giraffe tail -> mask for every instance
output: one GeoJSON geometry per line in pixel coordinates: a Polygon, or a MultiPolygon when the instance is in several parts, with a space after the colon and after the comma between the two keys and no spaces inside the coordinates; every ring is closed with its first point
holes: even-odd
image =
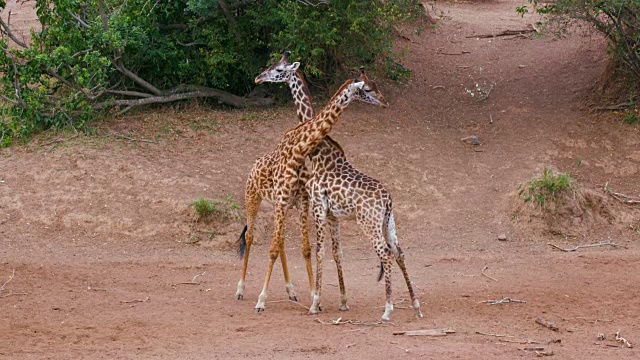
{"type": "MultiPolygon", "coordinates": [[[[397,256],[398,252],[397,243],[396,227],[392,210],[391,203],[389,203],[386,210],[383,225],[383,233],[388,246],[393,254],[397,256]]],[[[382,262],[381,262],[377,281],[381,281],[383,277],[384,273],[384,268],[382,262]]]]}
{"type": "Polygon", "coordinates": [[[238,240],[238,253],[239,257],[243,257],[246,249],[246,240],[245,235],[247,231],[248,227],[246,224],[242,231],[238,240]]]}

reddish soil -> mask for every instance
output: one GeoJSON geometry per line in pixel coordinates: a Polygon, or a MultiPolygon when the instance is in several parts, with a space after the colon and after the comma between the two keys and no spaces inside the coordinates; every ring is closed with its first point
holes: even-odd
{"type": "MultiPolygon", "coordinates": [[[[378,260],[354,222],[344,222],[342,234],[350,312],[338,312],[339,292],[334,267],[326,263],[324,300],[325,312],[309,317],[303,307],[287,300],[279,264],[272,279],[266,312],[257,314],[253,310],[264,277],[271,226],[271,207],[263,204],[244,301],[234,299],[241,263],[232,247],[243,225],[241,220],[217,225],[212,236],[192,245],[190,203],[199,196],[237,199],[242,214],[244,183],[254,160],[274,146],[284,131],[297,123],[291,104],[277,109],[223,112],[199,108],[142,113],[114,120],[98,129],[98,134],[54,143],[74,134],[45,134],[28,145],[3,149],[0,158],[0,283],[5,283],[15,269],[15,276],[1,289],[0,357],[15,359],[46,358],[191,358],[414,358],[505,359],[537,357],[528,347],[541,347],[562,359],[640,359],[638,348],[625,348],[614,339],[616,330],[633,344],[640,343],[640,254],[639,217],[630,217],[586,228],[577,219],[578,236],[555,236],[513,214],[517,186],[549,166],[569,172],[585,187],[596,190],[605,183],[618,192],[640,195],[640,128],[622,123],[619,115],[589,112],[585,106],[606,64],[603,40],[596,36],[575,36],[562,40],[536,36],[479,39],[466,36],[522,28],[536,20],[531,14],[521,18],[514,12],[519,0],[481,3],[438,4],[445,16],[435,28],[399,40],[414,75],[406,85],[380,84],[392,106],[382,111],[363,104],[352,104],[332,133],[355,166],[385,183],[393,194],[399,236],[407,256],[407,265],[423,305],[425,319],[415,320],[406,300],[398,305],[389,325],[320,324],[337,319],[376,322],[383,313],[384,285],[376,282],[378,260]],[[497,84],[485,101],[476,103],[464,90],[473,87],[473,78],[497,84]],[[447,327],[457,332],[441,337],[394,336],[393,331],[447,327]],[[564,253],[548,246],[549,241],[563,247],[595,243],[609,239],[627,248],[597,247],[564,253]],[[533,322],[540,315],[560,328],[556,333],[533,322]],[[527,302],[490,305],[480,302],[505,297],[527,302]],[[460,141],[469,134],[478,136],[482,145],[475,147],[460,141]],[[158,140],[154,143],[125,140],[112,134],[158,140]],[[181,284],[206,271],[197,285],[181,284]],[[540,344],[520,344],[527,339],[540,344]]],[[[287,250],[293,279],[302,305],[310,306],[295,215],[288,222],[287,250]]],[[[398,270],[393,273],[396,300],[409,298],[398,270]]]]}

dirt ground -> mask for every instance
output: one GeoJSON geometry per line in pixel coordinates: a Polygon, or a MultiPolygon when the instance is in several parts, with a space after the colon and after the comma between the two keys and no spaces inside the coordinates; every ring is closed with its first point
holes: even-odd
{"type": "Polygon", "coordinates": [[[287,301],[279,264],[272,278],[266,312],[253,312],[266,267],[272,208],[263,204],[243,302],[233,299],[242,266],[233,246],[243,225],[241,219],[217,226],[210,237],[192,245],[190,203],[199,196],[220,200],[230,195],[243,208],[244,183],[254,160],[271,149],[296,120],[291,104],[273,109],[223,112],[199,107],[132,114],[99,127],[97,135],[75,136],[69,133],[45,134],[27,145],[3,149],[0,158],[0,285],[0,358],[102,358],[233,359],[398,358],[497,359],[534,358],[538,347],[560,359],[638,359],[638,347],[627,348],[614,340],[617,331],[634,345],[640,343],[640,233],[640,218],[586,227],[577,219],[577,234],[553,235],[512,214],[518,185],[550,166],[569,172],[584,186],[595,189],[608,182],[610,188],[626,194],[640,195],[640,127],[623,124],[619,115],[587,111],[587,105],[606,64],[603,40],[596,36],[573,36],[563,41],[541,36],[480,39],[468,36],[523,28],[537,19],[529,14],[522,18],[513,11],[522,2],[505,0],[479,3],[437,3],[444,16],[436,27],[400,40],[398,46],[406,50],[406,64],[413,69],[413,79],[406,84],[380,83],[391,105],[383,111],[363,104],[352,104],[332,133],[356,167],[385,183],[393,195],[398,231],[407,256],[407,265],[423,305],[424,319],[416,320],[407,305],[408,294],[398,271],[394,271],[394,295],[398,303],[389,325],[325,324],[337,319],[376,323],[384,310],[384,284],[376,282],[378,260],[354,222],[344,222],[342,233],[350,311],[340,313],[336,274],[332,261],[325,265],[324,312],[316,317],[305,314],[310,302],[300,247],[299,228],[293,214],[288,221],[287,249],[291,272],[302,304],[287,301]],[[396,331],[451,327],[456,332],[442,337],[392,335],[396,331]],[[562,253],[546,243],[565,247],[610,240],[627,248],[603,246],[562,253]],[[474,89],[474,82],[496,85],[484,102],[476,102],[464,89],[474,89]],[[480,302],[505,296],[527,302],[493,305],[480,302]],[[552,331],[534,322],[538,315],[556,324],[560,331],[552,331]],[[460,140],[475,134],[482,144],[474,148],[460,140]],[[199,285],[180,284],[198,276],[199,285]],[[132,141],[118,135],[155,142],[132,141]]]}

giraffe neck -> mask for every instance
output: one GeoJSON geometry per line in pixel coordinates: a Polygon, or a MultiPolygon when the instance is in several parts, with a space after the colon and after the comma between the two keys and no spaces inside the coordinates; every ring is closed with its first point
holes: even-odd
{"type": "Polygon", "coordinates": [[[296,148],[295,155],[303,158],[309,154],[325,137],[333,128],[344,110],[354,98],[353,90],[349,86],[354,80],[349,80],[340,88],[329,102],[318,115],[307,121],[299,125],[291,133],[293,139],[291,139],[296,148]]]}
{"type": "Polygon", "coordinates": [[[310,120],[314,115],[310,92],[302,74],[298,69],[287,83],[289,87],[294,100],[295,105],[298,118],[301,123],[310,120]]]}

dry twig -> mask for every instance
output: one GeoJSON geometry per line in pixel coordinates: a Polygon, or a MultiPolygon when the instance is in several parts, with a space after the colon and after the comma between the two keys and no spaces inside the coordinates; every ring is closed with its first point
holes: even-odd
{"type": "Polygon", "coordinates": [[[204,272],[193,277],[191,281],[187,282],[183,282],[175,284],[173,285],[199,285],[202,283],[194,281],[197,279],[197,278],[206,274],[206,271],[204,271],[204,272]]]}
{"type": "Polygon", "coordinates": [[[445,336],[448,334],[456,332],[455,329],[447,328],[438,328],[434,329],[415,330],[403,331],[399,331],[393,332],[393,335],[420,336],[445,336]]]}
{"type": "Polygon", "coordinates": [[[484,266],[482,270],[481,271],[482,275],[483,275],[492,280],[497,282],[498,280],[492,277],[485,273],[485,270],[488,269],[488,266],[484,266]]]}
{"type": "Polygon", "coordinates": [[[119,134],[112,134],[110,135],[116,138],[124,139],[132,141],[142,142],[158,144],[158,142],[154,140],[143,139],[137,138],[133,138],[125,135],[119,134]]]}
{"type": "Polygon", "coordinates": [[[9,292],[11,293],[1,296],[0,297],[1,298],[5,298],[11,296],[26,295],[30,295],[27,293],[17,293],[9,292]]]}
{"type": "Polygon", "coordinates": [[[539,316],[540,317],[537,317],[535,321],[536,323],[548,328],[553,331],[559,331],[559,328],[554,324],[553,323],[546,320],[539,316]]]}
{"type": "Polygon", "coordinates": [[[496,300],[491,300],[481,301],[478,303],[486,303],[489,305],[494,305],[506,303],[527,303],[527,301],[523,300],[510,299],[509,297],[503,297],[502,299],[496,300]]]}
{"type": "Polygon", "coordinates": [[[137,303],[145,302],[149,300],[149,297],[144,298],[146,299],[136,299],[125,301],[121,301],[122,304],[126,304],[137,303]]]}
{"type": "Polygon", "coordinates": [[[525,344],[540,344],[540,342],[539,341],[529,340],[530,339],[524,340],[516,340],[506,339],[506,337],[508,337],[512,338],[513,336],[503,334],[499,334],[485,333],[478,331],[474,332],[479,335],[490,336],[497,337],[499,341],[504,342],[512,343],[525,344]]]}
{"type": "Polygon", "coordinates": [[[536,351],[536,356],[538,357],[549,356],[553,356],[554,354],[554,352],[552,351],[536,351]]]}
{"type": "Polygon", "coordinates": [[[618,330],[615,335],[615,340],[622,343],[625,347],[630,348],[634,347],[633,346],[628,340],[624,338],[619,336],[620,330],[618,330]]]}
{"type": "Polygon", "coordinates": [[[354,320],[350,320],[342,321],[341,317],[337,319],[330,322],[326,322],[321,320],[322,319],[316,318],[315,321],[317,322],[324,325],[341,325],[345,324],[356,325],[369,326],[373,326],[384,325],[382,326],[391,325],[396,325],[390,322],[384,322],[380,321],[376,322],[365,322],[354,320]]]}
{"type": "Polygon", "coordinates": [[[610,111],[623,110],[628,108],[632,106],[632,103],[621,103],[614,106],[610,106],[598,107],[593,108],[593,110],[602,111],[610,111]]]}
{"type": "Polygon", "coordinates": [[[12,274],[6,282],[0,286],[0,291],[4,290],[4,288],[8,283],[12,281],[15,276],[15,269],[12,269],[12,274]]]}
{"type": "Polygon", "coordinates": [[[66,138],[57,138],[51,141],[45,143],[40,146],[43,147],[54,144],[65,142],[75,138],[79,136],[81,134],[76,134],[74,135],[69,137],[65,139],[66,138]]]}
{"type": "Polygon", "coordinates": [[[595,243],[597,244],[580,245],[570,248],[562,248],[554,244],[550,243],[546,244],[548,245],[564,252],[572,252],[577,250],[581,248],[588,248],[602,246],[609,246],[626,248],[628,246],[624,245],[621,245],[614,243],[610,241],[604,241],[606,242],[595,243]]]}
{"type": "Polygon", "coordinates": [[[605,319],[596,319],[592,320],[582,317],[576,317],[576,319],[585,321],[586,322],[594,324],[598,322],[613,322],[613,320],[605,319]]]}

